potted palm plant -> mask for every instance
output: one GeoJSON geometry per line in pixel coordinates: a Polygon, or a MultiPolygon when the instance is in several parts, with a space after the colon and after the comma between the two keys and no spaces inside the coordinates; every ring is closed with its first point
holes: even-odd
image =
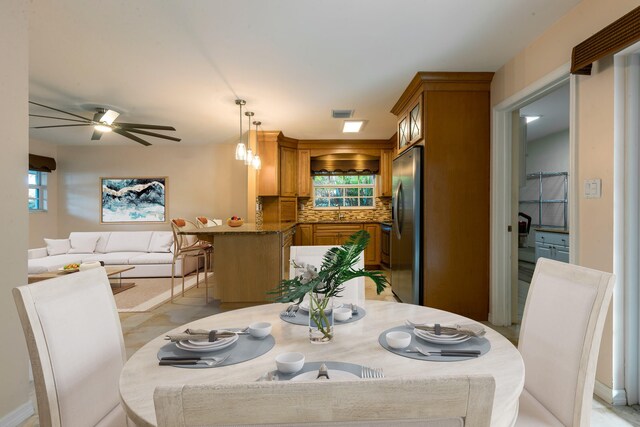
{"type": "Polygon", "coordinates": [[[360,230],[351,236],[343,246],[331,248],[325,255],[319,270],[313,265],[295,266],[303,272],[292,279],[284,280],[270,293],[276,295],[275,300],[277,302],[301,304],[305,296],[309,295],[309,326],[310,340],[315,343],[322,343],[331,341],[333,334],[333,319],[332,310],[334,297],[339,297],[344,288],[345,283],[352,279],[360,277],[369,277],[376,285],[376,290],[379,295],[389,283],[385,275],[380,271],[369,271],[354,268],[369,241],[370,236],[366,231],[360,230]]]}

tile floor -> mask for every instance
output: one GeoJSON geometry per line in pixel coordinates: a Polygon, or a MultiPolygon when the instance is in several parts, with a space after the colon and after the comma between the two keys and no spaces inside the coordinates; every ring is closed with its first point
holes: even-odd
{"type": "MultiPolygon", "coordinates": [[[[161,334],[180,325],[203,317],[222,312],[217,301],[212,301],[205,305],[203,289],[194,288],[186,292],[185,297],[179,297],[172,303],[167,303],[147,313],[121,313],[121,319],[127,355],[129,357],[147,342],[161,334]]],[[[594,397],[591,425],[595,427],[611,427],[640,426],[640,407],[613,407],[594,397]]],[[[389,288],[380,295],[376,295],[375,288],[372,282],[367,281],[365,292],[366,299],[379,299],[389,301],[397,301],[389,288]]],[[[504,328],[494,327],[494,329],[501,333],[513,342],[517,339],[517,333],[511,328],[504,328]]],[[[21,427],[37,427],[39,425],[36,415],[21,425],[21,427]]],[[[32,399],[35,407],[35,395],[32,399]]]]}

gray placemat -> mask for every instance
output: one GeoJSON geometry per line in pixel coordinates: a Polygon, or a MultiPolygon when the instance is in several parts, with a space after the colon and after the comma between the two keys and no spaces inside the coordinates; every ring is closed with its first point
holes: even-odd
{"type": "Polygon", "coordinates": [[[473,337],[463,343],[442,345],[431,343],[416,337],[413,333],[413,328],[406,326],[393,327],[382,332],[379,337],[379,342],[382,347],[395,354],[405,357],[419,360],[445,362],[449,362],[462,361],[476,358],[474,357],[464,357],[442,356],[435,355],[427,357],[419,353],[408,353],[404,350],[415,347],[418,347],[425,351],[467,350],[481,350],[480,357],[488,352],[491,347],[490,343],[485,337],[473,337]],[[394,349],[389,346],[386,339],[386,334],[392,331],[399,331],[408,332],[412,338],[409,347],[402,349],[394,349]]]}
{"type": "Polygon", "coordinates": [[[210,368],[226,366],[244,362],[260,356],[271,350],[275,344],[275,339],[271,334],[261,340],[248,335],[240,335],[238,340],[230,346],[218,351],[206,352],[192,352],[178,348],[175,343],[171,342],[160,348],[157,354],[158,360],[164,357],[205,357],[209,356],[224,357],[230,354],[230,357],[218,365],[210,367],[204,364],[190,365],[169,365],[184,368],[210,368]]]}
{"type": "MultiPolygon", "coordinates": [[[[280,317],[283,321],[293,324],[307,326],[309,325],[309,312],[299,309],[295,317],[286,317],[281,314],[280,317]]],[[[345,321],[339,321],[334,318],[334,326],[344,324],[355,322],[365,317],[366,313],[365,309],[357,305],[358,310],[358,314],[353,316],[349,319],[345,321]]]]}
{"type": "Polygon", "coordinates": [[[337,370],[349,372],[356,375],[361,378],[363,365],[355,364],[344,362],[306,362],[301,370],[295,373],[289,374],[282,373],[276,370],[270,372],[271,374],[276,375],[279,381],[287,381],[301,374],[312,371],[318,371],[322,363],[326,364],[328,370],[337,370]]]}

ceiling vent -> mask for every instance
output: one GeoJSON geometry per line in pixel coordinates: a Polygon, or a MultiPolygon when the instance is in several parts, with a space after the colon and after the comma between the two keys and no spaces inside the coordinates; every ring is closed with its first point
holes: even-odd
{"type": "Polygon", "coordinates": [[[347,119],[352,117],[354,112],[354,110],[338,110],[334,109],[333,111],[332,109],[332,117],[336,119],[347,119]]]}

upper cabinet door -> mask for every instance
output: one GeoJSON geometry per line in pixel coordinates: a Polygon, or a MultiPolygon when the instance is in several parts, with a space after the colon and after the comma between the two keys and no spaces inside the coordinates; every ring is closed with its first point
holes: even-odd
{"type": "Polygon", "coordinates": [[[398,152],[402,151],[408,146],[409,142],[409,122],[408,115],[404,113],[400,118],[398,122],[398,152]]]}
{"type": "Polygon", "coordinates": [[[297,150],[286,147],[280,147],[280,196],[289,197],[296,197],[298,181],[297,180],[297,150]]]}
{"type": "Polygon", "coordinates": [[[423,119],[424,115],[423,106],[423,98],[421,92],[414,97],[405,111],[400,117],[398,124],[398,152],[402,152],[407,148],[423,139],[424,132],[423,119]]]}

